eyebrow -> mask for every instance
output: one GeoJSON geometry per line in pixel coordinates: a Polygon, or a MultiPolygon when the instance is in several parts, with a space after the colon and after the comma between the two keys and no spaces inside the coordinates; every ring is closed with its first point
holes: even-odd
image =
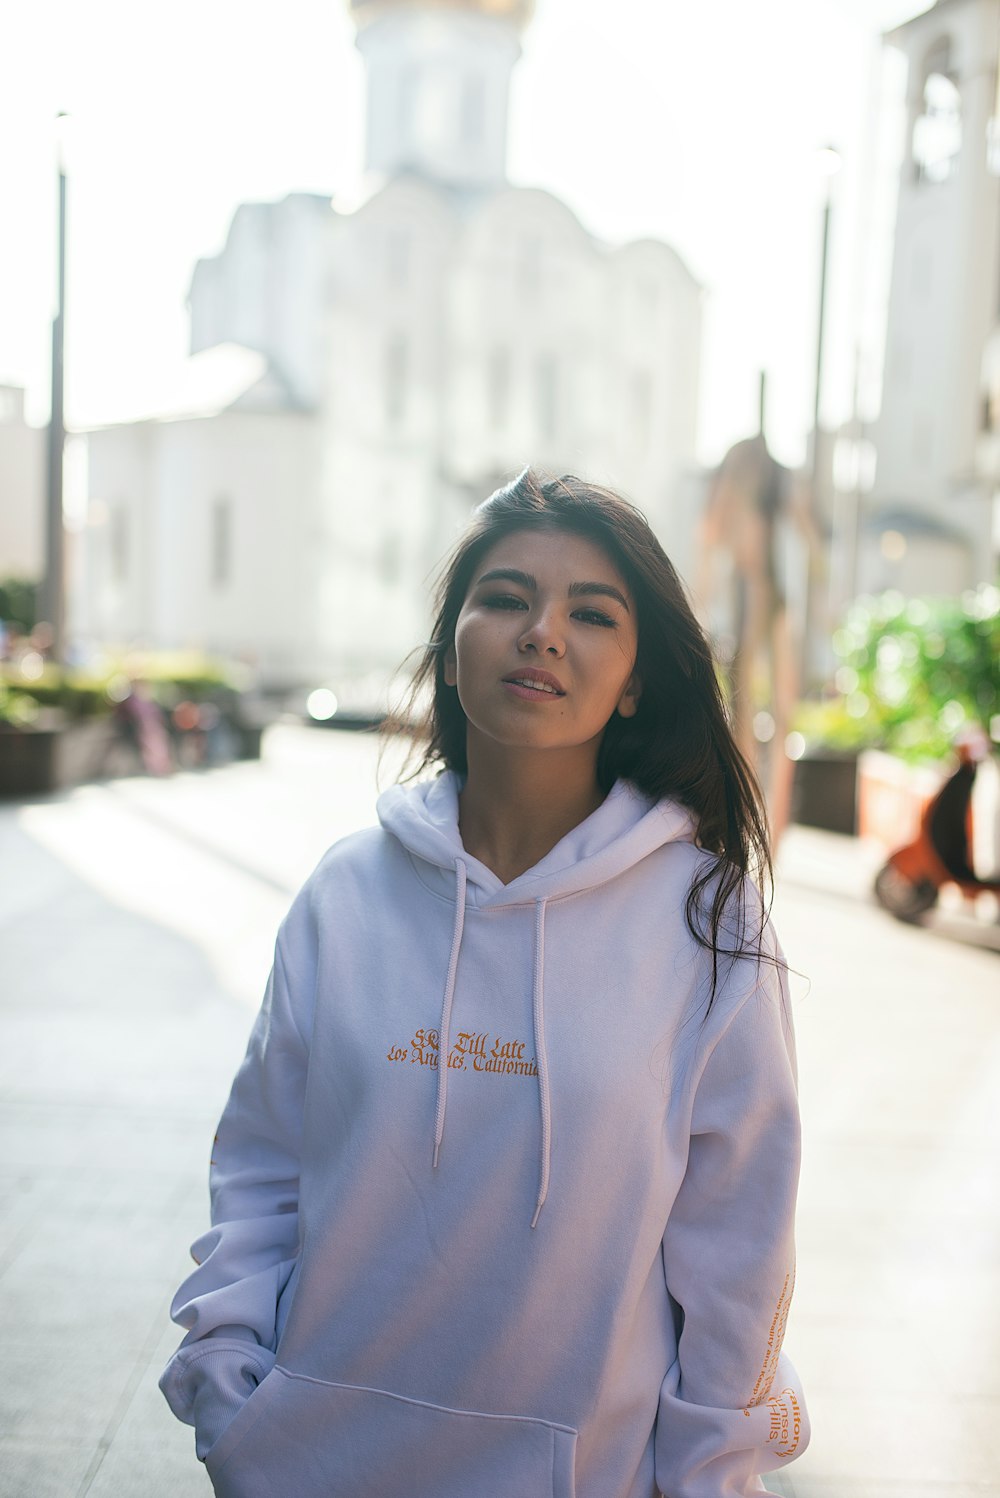
{"type": "MultiPolygon", "coordinates": [[[[615,586],[605,582],[593,581],[572,582],[568,590],[568,596],[572,598],[588,595],[596,595],[613,598],[629,613],[629,605],[623,593],[615,586]]],[[[532,575],[515,568],[498,568],[487,572],[478,579],[477,586],[497,581],[510,581],[530,591],[537,591],[537,579],[532,575]]]]}

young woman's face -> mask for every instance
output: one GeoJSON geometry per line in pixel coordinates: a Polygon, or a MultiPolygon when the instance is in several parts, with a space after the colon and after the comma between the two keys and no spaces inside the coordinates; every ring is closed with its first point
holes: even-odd
{"type": "Polygon", "coordinates": [[[600,546],[568,531],[523,529],[497,542],[478,564],[457,622],[454,645],[445,658],[445,681],[456,688],[469,725],[470,742],[476,734],[512,748],[573,749],[590,746],[595,758],[606,724],[616,710],[624,717],[635,714],[640,689],[635,673],[637,634],[634,600],[618,570],[600,546]]]}

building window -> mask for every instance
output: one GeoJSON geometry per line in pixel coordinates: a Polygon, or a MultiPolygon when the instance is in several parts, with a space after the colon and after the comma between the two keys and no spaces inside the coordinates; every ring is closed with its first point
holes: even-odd
{"type": "Polygon", "coordinates": [[[911,285],[914,299],[921,303],[926,303],[930,296],[932,285],[932,269],[930,253],[927,245],[914,247],[911,260],[911,285]]]}
{"type": "Polygon", "coordinates": [[[394,587],[399,583],[402,567],[402,544],[399,532],[394,528],[389,528],[383,535],[379,550],[378,566],[382,581],[387,587],[394,587]]]}
{"type": "Polygon", "coordinates": [[[385,259],[387,280],[391,285],[401,288],[405,286],[409,277],[410,255],[410,236],[403,230],[391,230],[386,234],[385,245],[385,259]]]}
{"type": "Polygon", "coordinates": [[[645,453],[649,446],[651,431],[652,409],[652,373],[646,369],[634,372],[632,380],[632,418],[637,452],[645,453]]]}
{"type": "Polygon", "coordinates": [[[923,110],[913,125],[912,152],[916,178],[918,182],[939,183],[948,179],[955,171],[962,146],[961,96],[958,87],[949,74],[950,48],[946,43],[943,48],[936,49],[929,61],[923,95],[923,110]]]}
{"type": "Polygon", "coordinates": [[[110,569],[113,582],[122,584],[126,581],[128,570],[128,514],[124,503],[118,503],[112,507],[110,515],[109,539],[110,549],[110,569]]]}
{"type": "Polygon", "coordinates": [[[994,334],[987,345],[983,367],[983,386],[981,396],[981,431],[988,434],[1000,434],[1000,335],[994,334]]]}
{"type": "Polygon", "coordinates": [[[651,322],[655,320],[659,311],[659,285],[654,277],[647,275],[639,280],[636,287],[636,302],[640,317],[651,322]]]}
{"type": "Polygon", "coordinates": [[[398,132],[401,140],[406,140],[412,136],[416,128],[417,102],[419,91],[419,73],[411,67],[403,74],[398,87],[396,99],[398,132]]]}
{"type": "Polygon", "coordinates": [[[538,416],[538,431],[543,438],[550,439],[555,437],[557,429],[557,414],[558,382],[556,360],[550,356],[543,356],[538,361],[536,368],[536,397],[538,416]]]}
{"type": "Polygon", "coordinates": [[[460,133],[462,141],[467,145],[474,146],[481,144],[485,134],[485,98],[482,78],[470,77],[465,79],[462,89],[460,101],[460,133]]]}
{"type": "Polygon", "coordinates": [[[497,345],[489,355],[487,374],[487,397],[489,421],[494,428],[502,428],[506,426],[509,417],[511,374],[511,362],[509,349],[497,345]]]}
{"type": "Polygon", "coordinates": [[[912,368],[912,357],[910,345],[901,337],[897,337],[891,351],[892,380],[899,385],[903,385],[909,382],[912,368]]]}
{"type": "Polygon", "coordinates": [[[431,67],[424,68],[415,87],[411,133],[416,146],[413,160],[420,160],[427,152],[450,145],[454,138],[457,103],[454,92],[454,83],[450,70],[443,66],[431,67]]]}
{"type": "Polygon", "coordinates": [[[212,585],[218,588],[224,587],[231,581],[232,567],[232,526],[231,503],[229,499],[219,497],[213,503],[211,514],[210,563],[210,574],[212,585]]]}
{"type": "Polygon", "coordinates": [[[535,300],[539,294],[541,282],[541,244],[538,235],[531,235],[524,238],[521,243],[517,269],[517,289],[520,296],[529,301],[535,300]]]}
{"type": "Polygon", "coordinates": [[[384,399],[385,419],[390,426],[399,426],[405,417],[407,394],[409,352],[407,339],[402,335],[394,335],[388,341],[385,352],[384,377],[384,399]]]}

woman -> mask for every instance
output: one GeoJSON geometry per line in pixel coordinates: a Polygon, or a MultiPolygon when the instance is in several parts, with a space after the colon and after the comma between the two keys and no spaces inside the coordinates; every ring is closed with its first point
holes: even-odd
{"type": "Polygon", "coordinates": [[[766,833],[754,784],[726,725],[710,655],[675,573],[642,517],[617,496],[571,478],[544,482],[528,470],[479,509],[444,575],[434,632],[415,677],[414,700],[431,697],[423,766],[445,764],[440,777],[380,797],[380,827],[336,843],[298,896],[280,930],[269,988],[217,1133],[212,1169],[212,1227],[191,1250],[199,1266],[178,1292],[171,1314],[188,1332],[160,1382],[175,1414],[191,1424],[217,1493],[225,1498],[654,1498],[729,1498],[763,1491],[756,1475],[787,1462],[807,1441],[804,1405],[780,1346],[793,1278],[792,1218],[798,1163],[797,1108],[785,966],[748,874],[756,860],[767,873],[766,833]]]}

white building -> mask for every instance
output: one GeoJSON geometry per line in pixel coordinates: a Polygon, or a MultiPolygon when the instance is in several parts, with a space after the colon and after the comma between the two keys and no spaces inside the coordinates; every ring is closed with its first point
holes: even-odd
{"type": "Polygon", "coordinates": [[[866,503],[858,583],[862,592],[893,586],[906,593],[954,593],[995,576],[997,552],[996,503],[1000,474],[994,431],[1000,437],[1000,358],[989,356],[988,343],[1000,317],[1000,100],[998,93],[1000,0],[938,0],[932,8],[889,33],[886,40],[905,55],[908,66],[906,149],[900,179],[886,344],[882,410],[873,434],[878,457],[874,487],[866,503]],[[997,399],[984,398],[984,379],[996,381],[997,399]]]}
{"type": "Polygon", "coordinates": [[[77,630],[94,641],[137,638],[152,645],[196,645],[254,657],[269,684],[327,680],[350,695],[394,667],[427,631],[427,578],[476,502],[525,464],[586,475],[621,488],[640,503],[684,566],[691,521],[676,508],[684,476],[694,468],[702,292],[672,248],[650,240],[611,249],[593,239],[564,204],[547,192],[511,186],[506,177],[507,97],[530,0],[350,0],[368,73],[368,196],[355,212],[341,213],[324,198],[301,194],[237,210],[222,254],[197,265],[191,287],[192,369],[203,388],[146,419],[90,434],[90,495],[100,525],[91,525],[91,566],[77,630]]]}
{"type": "Polygon", "coordinates": [[[45,431],[28,425],[24,415],[24,390],[18,386],[0,385],[0,579],[15,577],[34,581],[40,577],[44,567],[45,431]]]}

